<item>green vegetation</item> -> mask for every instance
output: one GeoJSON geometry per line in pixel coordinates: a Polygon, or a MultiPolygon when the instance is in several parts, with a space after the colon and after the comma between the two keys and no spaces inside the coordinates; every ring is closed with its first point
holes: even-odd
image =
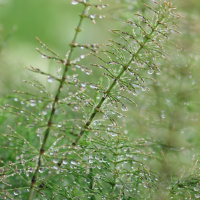
{"type": "Polygon", "coordinates": [[[199,3],[194,0],[187,4],[186,1],[176,2],[141,0],[130,1],[126,0],[112,1],[98,0],[46,1],[39,1],[29,2],[21,0],[12,1],[0,6],[1,11],[0,18],[4,32],[1,32],[0,77],[1,94],[0,103],[0,135],[1,139],[0,170],[0,199],[90,199],[94,200],[107,199],[167,199],[200,199],[199,146],[199,127],[198,46],[198,29],[197,24],[199,17],[198,9],[199,3]],[[32,50],[37,44],[36,53],[32,50]]]}

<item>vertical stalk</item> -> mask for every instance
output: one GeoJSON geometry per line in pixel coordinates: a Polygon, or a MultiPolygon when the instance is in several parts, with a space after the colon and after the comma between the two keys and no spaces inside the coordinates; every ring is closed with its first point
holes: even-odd
{"type": "Polygon", "coordinates": [[[53,121],[53,120],[55,113],[57,104],[66,78],[65,78],[69,67],[71,66],[71,60],[70,60],[73,53],[73,51],[75,47],[73,44],[75,44],[78,34],[81,30],[80,26],[81,28],[82,23],[86,10],[88,6],[84,4],[84,8],[81,15],[80,16],[80,20],[76,29],[75,35],[70,46],[70,50],[68,58],[66,63],[64,67],[64,69],[60,83],[56,94],[53,103],[52,108],[49,119],[47,124],[48,126],[48,127],[45,132],[44,137],[41,148],[40,147],[40,152],[38,160],[38,164],[33,176],[31,183],[29,195],[28,200],[32,200],[33,198],[33,193],[35,185],[37,180],[40,167],[41,167],[42,157],[45,151],[46,146],[49,135],[53,121]]]}
{"type": "MultiPolygon", "coordinates": [[[[90,180],[89,187],[91,191],[93,190],[94,178],[93,174],[93,170],[91,167],[90,170],[89,175],[88,175],[90,180]]],[[[94,195],[91,195],[91,200],[96,200],[96,199],[94,195]]]]}
{"type": "Polygon", "coordinates": [[[114,180],[112,184],[112,188],[110,194],[112,195],[111,198],[113,199],[114,198],[114,194],[113,193],[116,185],[116,181],[118,177],[118,173],[119,173],[117,170],[117,164],[118,150],[119,136],[118,134],[117,144],[116,153],[115,151],[113,156],[114,158],[114,180]]]}

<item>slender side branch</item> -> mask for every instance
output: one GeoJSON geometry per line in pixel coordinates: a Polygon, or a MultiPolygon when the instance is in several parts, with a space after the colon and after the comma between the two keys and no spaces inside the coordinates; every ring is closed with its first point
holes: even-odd
{"type": "MultiPolygon", "coordinates": [[[[46,129],[40,152],[38,160],[38,164],[33,176],[30,188],[30,191],[29,195],[28,200],[32,200],[33,198],[33,193],[34,189],[37,179],[39,171],[39,170],[41,166],[42,157],[45,151],[45,149],[49,135],[51,129],[52,123],[56,109],[56,108],[59,98],[61,92],[64,84],[65,84],[66,74],[68,70],[68,69],[71,65],[71,61],[70,59],[72,55],[73,51],[75,47],[74,45],[70,45],[70,50],[68,58],[65,65],[64,66],[64,70],[61,81],[59,86],[53,103],[51,113],[48,122],[48,128],[46,129]]],[[[80,20],[78,26],[77,26],[75,35],[72,41],[72,44],[75,44],[77,37],[78,33],[80,32],[81,28],[80,28],[87,8],[87,5],[84,5],[84,8],[81,15],[80,16],[80,20]]],[[[40,186],[42,185],[41,183],[40,186]]]]}

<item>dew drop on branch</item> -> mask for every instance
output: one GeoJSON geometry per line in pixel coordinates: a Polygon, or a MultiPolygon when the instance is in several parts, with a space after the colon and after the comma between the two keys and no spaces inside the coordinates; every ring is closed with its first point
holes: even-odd
{"type": "Polygon", "coordinates": [[[70,3],[73,5],[77,5],[78,3],[78,1],[74,0],[70,3]]]}
{"type": "Polygon", "coordinates": [[[80,58],[83,59],[85,58],[85,55],[81,55],[80,58]]]}
{"type": "Polygon", "coordinates": [[[47,110],[45,108],[42,112],[43,115],[47,115],[47,110]]]}
{"type": "Polygon", "coordinates": [[[86,87],[86,82],[82,82],[81,85],[82,87],[86,87]]]}
{"type": "Polygon", "coordinates": [[[128,109],[123,103],[121,108],[122,110],[123,111],[128,111],[128,109]]]}
{"type": "Polygon", "coordinates": [[[148,74],[153,74],[154,70],[153,69],[149,69],[148,72],[148,74]]]}
{"type": "Polygon", "coordinates": [[[55,79],[53,79],[55,78],[50,76],[50,75],[47,75],[47,78],[48,82],[53,83],[55,79]]]}
{"type": "Polygon", "coordinates": [[[162,73],[159,71],[155,73],[158,75],[160,75],[162,73]]]}
{"type": "Polygon", "coordinates": [[[96,85],[92,84],[89,86],[93,89],[98,89],[98,87],[96,85]]]}
{"type": "Polygon", "coordinates": [[[71,163],[73,165],[77,165],[77,163],[76,162],[72,160],[71,163]]]}
{"type": "Polygon", "coordinates": [[[88,75],[91,75],[91,71],[86,71],[87,76],[88,75]]]}
{"type": "Polygon", "coordinates": [[[36,101],[34,100],[30,100],[30,104],[32,107],[36,106],[36,101]]]}
{"type": "Polygon", "coordinates": [[[94,19],[95,18],[95,14],[90,15],[91,18],[94,19]]]}
{"type": "Polygon", "coordinates": [[[133,91],[132,94],[136,96],[137,96],[137,95],[136,91],[133,91]]]}
{"type": "Polygon", "coordinates": [[[146,87],[144,86],[142,86],[142,91],[146,91],[146,87]]]}
{"type": "Polygon", "coordinates": [[[59,161],[59,159],[55,158],[53,159],[53,163],[57,164],[59,161]]]}
{"type": "Polygon", "coordinates": [[[43,54],[42,57],[42,58],[47,59],[47,56],[43,54]]]}
{"type": "Polygon", "coordinates": [[[63,163],[64,165],[69,163],[68,162],[67,160],[63,160],[63,163]]]}
{"type": "Polygon", "coordinates": [[[120,114],[118,114],[118,118],[121,118],[123,116],[120,114]]]}
{"type": "Polygon", "coordinates": [[[44,167],[42,167],[39,169],[39,173],[43,173],[44,171],[44,167]]]}
{"type": "Polygon", "coordinates": [[[19,195],[20,191],[19,190],[15,190],[14,193],[14,195],[19,195]]]}

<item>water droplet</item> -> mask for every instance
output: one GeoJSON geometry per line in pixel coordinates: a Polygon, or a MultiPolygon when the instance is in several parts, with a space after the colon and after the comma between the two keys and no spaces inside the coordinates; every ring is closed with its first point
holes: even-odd
{"type": "Polygon", "coordinates": [[[62,125],[60,124],[58,124],[57,127],[62,127],[62,125]]]}
{"type": "Polygon", "coordinates": [[[104,114],[103,117],[103,119],[108,119],[108,118],[107,114],[104,114]]]}
{"type": "Polygon", "coordinates": [[[195,194],[195,197],[198,198],[200,197],[200,194],[195,194]]]}
{"type": "Polygon", "coordinates": [[[122,110],[123,111],[128,111],[128,109],[123,103],[121,108],[122,110]]]}
{"type": "Polygon", "coordinates": [[[53,81],[54,83],[55,78],[50,76],[51,75],[47,75],[48,82],[52,83],[53,81]]]}
{"type": "Polygon", "coordinates": [[[42,53],[42,58],[47,59],[47,56],[43,54],[42,53]]]}
{"type": "Polygon", "coordinates": [[[86,71],[87,76],[88,75],[91,75],[91,71],[86,71]]]}
{"type": "Polygon", "coordinates": [[[84,72],[85,70],[85,68],[83,67],[81,67],[81,71],[84,72]]]}
{"type": "Polygon", "coordinates": [[[90,15],[91,18],[94,19],[95,18],[95,14],[90,15]]]}
{"type": "Polygon", "coordinates": [[[148,72],[148,74],[153,74],[154,70],[153,69],[149,69],[148,72]]]}
{"type": "Polygon", "coordinates": [[[19,190],[15,190],[14,193],[14,195],[19,195],[20,191],[19,190]]]}
{"type": "Polygon", "coordinates": [[[134,64],[135,62],[133,59],[131,63],[134,64]]]}
{"type": "Polygon", "coordinates": [[[75,105],[77,106],[74,106],[74,110],[77,111],[79,110],[79,106],[75,105]]]}
{"type": "Polygon", "coordinates": [[[29,104],[33,107],[36,106],[36,100],[30,100],[31,103],[29,104]]]}
{"type": "Polygon", "coordinates": [[[82,87],[86,87],[86,82],[82,82],[81,85],[82,87]]]}
{"type": "Polygon", "coordinates": [[[159,71],[155,73],[158,75],[160,75],[162,73],[159,71]]]}
{"type": "Polygon", "coordinates": [[[95,132],[95,135],[98,136],[98,132],[95,132]]]}
{"type": "Polygon", "coordinates": [[[76,162],[72,160],[71,163],[73,165],[77,165],[77,163],[76,162]]]}
{"type": "Polygon", "coordinates": [[[99,92],[96,98],[99,99],[101,98],[101,96],[99,92]]]}
{"type": "Polygon", "coordinates": [[[89,160],[89,162],[91,165],[94,161],[93,160],[89,160]]]}
{"type": "Polygon", "coordinates": [[[146,87],[144,86],[142,86],[142,91],[146,91],[146,87]]]}
{"type": "Polygon", "coordinates": [[[93,89],[98,89],[98,87],[96,85],[92,84],[89,86],[93,89]]]}
{"type": "Polygon", "coordinates": [[[63,164],[68,164],[68,161],[67,160],[63,160],[63,164]]]}
{"type": "Polygon", "coordinates": [[[53,167],[56,171],[57,170],[59,169],[57,165],[53,167]]]}
{"type": "Polygon", "coordinates": [[[75,0],[74,0],[70,3],[73,5],[77,5],[79,3],[75,0]]]}
{"type": "Polygon", "coordinates": [[[45,108],[42,112],[43,115],[47,115],[47,110],[45,108]]]}
{"type": "Polygon", "coordinates": [[[18,98],[14,98],[14,101],[18,101],[18,98]]]}
{"type": "Polygon", "coordinates": [[[85,58],[85,55],[81,55],[80,58],[83,59],[85,58]]]}
{"type": "Polygon", "coordinates": [[[53,163],[57,164],[59,161],[59,159],[53,159],[53,163]]]}
{"type": "Polygon", "coordinates": [[[44,167],[41,167],[39,170],[40,173],[43,173],[44,171],[44,167]]]}

